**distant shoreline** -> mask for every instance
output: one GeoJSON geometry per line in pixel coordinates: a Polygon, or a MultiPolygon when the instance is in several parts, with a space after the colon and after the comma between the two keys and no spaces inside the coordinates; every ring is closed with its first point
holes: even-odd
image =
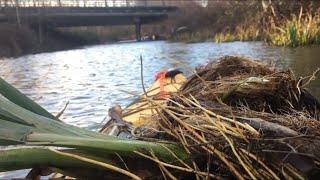
{"type": "Polygon", "coordinates": [[[2,58],[17,57],[30,54],[34,54],[46,52],[52,52],[64,50],[68,50],[80,48],[84,46],[93,45],[97,45],[105,43],[113,43],[118,41],[99,41],[99,37],[95,38],[89,38],[84,35],[76,35],[71,33],[58,31],[59,30],[51,30],[44,33],[41,44],[40,42],[38,33],[34,30],[28,26],[24,25],[19,27],[15,24],[2,23],[4,24],[0,24],[0,57],[2,58]]]}
{"type": "MultiPolygon", "coordinates": [[[[218,43],[222,42],[245,41],[263,41],[273,46],[281,46],[292,47],[320,45],[320,31],[319,27],[320,19],[320,3],[303,2],[296,4],[275,2],[266,4],[256,1],[246,1],[240,4],[234,1],[228,2],[224,2],[212,1],[210,6],[206,8],[196,6],[191,10],[190,8],[182,7],[176,12],[169,15],[169,19],[163,23],[142,26],[142,33],[147,39],[154,35],[159,39],[175,42],[191,43],[206,42],[214,42],[218,43]]],[[[0,24],[0,57],[17,57],[23,55],[64,50],[75,49],[90,45],[96,45],[130,40],[135,38],[135,30],[133,26],[113,26],[105,27],[101,26],[85,27],[75,27],[51,29],[47,29],[40,33],[38,27],[31,27],[22,24],[19,28],[13,21],[12,24],[6,23],[0,24]]]]}

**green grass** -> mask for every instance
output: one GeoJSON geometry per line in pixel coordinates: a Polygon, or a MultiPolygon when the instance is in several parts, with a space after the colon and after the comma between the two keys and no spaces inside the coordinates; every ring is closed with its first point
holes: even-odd
{"type": "Polygon", "coordinates": [[[228,32],[229,33],[218,33],[214,36],[213,40],[215,41],[213,42],[219,43],[224,42],[239,41],[238,37],[232,33],[228,32]]]}
{"type": "MultiPolygon", "coordinates": [[[[226,25],[218,30],[213,27],[207,26],[191,29],[190,32],[177,35],[172,38],[173,40],[191,43],[195,42],[212,41],[218,43],[236,41],[264,41],[271,45],[294,47],[320,44],[320,16],[319,12],[303,11],[302,6],[299,13],[286,14],[279,12],[274,14],[267,11],[263,12],[259,11],[255,13],[254,18],[247,17],[250,19],[242,22],[234,19],[237,17],[233,17],[234,22],[232,26],[226,24],[226,25]]],[[[226,22],[222,21],[220,25],[226,22]]],[[[286,10],[284,6],[282,10],[286,10]]]]}
{"type": "Polygon", "coordinates": [[[175,41],[187,43],[192,43],[203,42],[209,40],[211,36],[209,32],[210,31],[202,30],[204,31],[196,32],[187,32],[176,35],[169,38],[171,41],[175,41]]]}
{"type": "Polygon", "coordinates": [[[268,32],[267,42],[274,45],[281,46],[289,46],[293,47],[309,45],[320,44],[320,29],[319,25],[320,23],[320,19],[319,15],[313,15],[310,13],[303,13],[302,8],[298,16],[294,15],[289,19],[288,19],[278,26],[270,29],[268,32]]]}
{"type": "Polygon", "coordinates": [[[260,38],[260,31],[257,27],[256,25],[250,25],[246,26],[242,25],[238,25],[240,26],[237,26],[234,32],[218,33],[214,35],[213,41],[217,43],[225,42],[238,41],[250,41],[259,40],[260,38]]]}

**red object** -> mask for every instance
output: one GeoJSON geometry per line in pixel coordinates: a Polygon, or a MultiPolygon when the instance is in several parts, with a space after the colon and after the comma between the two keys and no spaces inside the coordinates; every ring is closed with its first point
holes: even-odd
{"type": "Polygon", "coordinates": [[[158,72],[155,76],[156,80],[159,80],[160,85],[160,89],[159,96],[158,94],[159,99],[164,99],[169,95],[166,91],[165,93],[164,86],[166,85],[164,85],[167,71],[162,71],[158,72]]]}
{"type": "Polygon", "coordinates": [[[160,79],[164,79],[167,72],[168,71],[159,71],[161,72],[157,72],[155,76],[156,80],[160,79]]]}

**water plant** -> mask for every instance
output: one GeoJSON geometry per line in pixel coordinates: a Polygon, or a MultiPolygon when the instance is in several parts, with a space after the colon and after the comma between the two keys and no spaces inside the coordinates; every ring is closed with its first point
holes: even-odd
{"type": "Polygon", "coordinates": [[[266,41],[274,45],[283,46],[289,46],[294,47],[308,45],[316,44],[320,44],[320,29],[319,25],[320,21],[320,14],[313,14],[309,12],[303,13],[303,9],[301,6],[299,15],[292,15],[292,17],[279,24],[279,25],[274,27],[270,27],[267,31],[267,37],[266,41]]]}
{"type": "Polygon", "coordinates": [[[260,36],[260,29],[255,25],[246,25],[248,26],[242,25],[238,25],[240,26],[237,26],[234,32],[229,31],[225,33],[219,33],[215,34],[214,39],[213,37],[214,42],[220,43],[221,42],[240,41],[250,41],[259,40],[260,36]]]}
{"type": "MultiPolygon", "coordinates": [[[[256,41],[254,40],[265,41],[271,45],[284,46],[289,46],[293,47],[319,44],[320,34],[319,23],[320,25],[320,12],[314,8],[319,8],[319,3],[313,2],[307,2],[294,4],[286,3],[288,2],[278,1],[280,2],[266,3],[259,3],[259,2],[238,6],[234,4],[224,4],[225,11],[229,13],[222,14],[222,12],[219,14],[211,12],[212,11],[218,12],[217,7],[212,6],[207,9],[207,14],[202,15],[197,22],[197,26],[190,24],[190,33],[175,38],[175,40],[186,42],[194,42],[210,40],[218,43],[222,42],[239,41],[256,41]],[[233,5],[234,9],[228,9],[233,5]],[[243,13],[239,16],[239,12],[243,13]],[[205,25],[200,24],[201,21],[205,25]]],[[[188,24],[187,20],[183,23],[188,24]]],[[[193,16],[188,17],[189,19],[193,16]]]]}
{"type": "Polygon", "coordinates": [[[211,35],[210,31],[206,30],[202,30],[202,31],[193,32],[189,32],[179,33],[176,35],[170,37],[170,40],[173,41],[178,41],[188,43],[192,43],[203,42],[208,40],[211,39],[212,35],[211,35]]]}
{"type": "Polygon", "coordinates": [[[236,36],[232,33],[229,32],[225,33],[219,33],[215,34],[214,39],[213,37],[214,42],[218,43],[225,42],[235,41],[238,40],[236,36]]]}

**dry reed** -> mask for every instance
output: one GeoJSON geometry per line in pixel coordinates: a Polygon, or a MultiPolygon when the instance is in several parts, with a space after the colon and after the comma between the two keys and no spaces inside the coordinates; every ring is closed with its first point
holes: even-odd
{"type": "MultiPolygon", "coordinates": [[[[147,154],[139,152],[136,153],[157,163],[165,178],[173,179],[186,177],[191,177],[199,179],[216,179],[233,177],[239,179],[301,179],[319,177],[320,153],[319,119],[319,103],[301,87],[306,84],[294,78],[290,71],[279,71],[259,63],[241,58],[231,57],[224,57],[217,63],[210,63],[203,67],[199,68],[195,75],[191,76],[179,92],[171,97],[166,104],[160,104],[149,97],[144,99],[154,106],[159,116],[153,116],[158,122],[158,133],[157,138],[164,139],[180,144],[190,156],[190,158],[181,160],[176,155],[177,161],[170,163],[162,161],[151,152],[147,154]]],[[[141,131],[141,136],[146,137],[143,133],[144,126],[141,131]]]]}

